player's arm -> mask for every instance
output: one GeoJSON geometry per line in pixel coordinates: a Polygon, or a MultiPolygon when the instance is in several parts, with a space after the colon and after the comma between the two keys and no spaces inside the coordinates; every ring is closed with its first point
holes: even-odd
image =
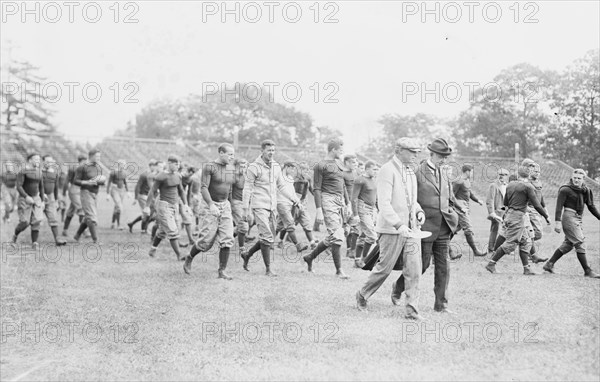
{"type": "Polygon", "coordinates": [[[20,171],[17,175],[17,190],[20,196],[27,198],[28,196],[23,187],[24,182],[25,178],[24,174],[21,172],[20,171]]]}
{"type": "Polygon", "coordinates": [[[67,174],[67,178],[63,185],[63,189],[62,190],[63,197],[66,196],[68,188],[69,188],[70,180],[71,176],[71,169],[69,169],[67,174]]]}
{"type": "Polygon", "coordinates": [[[188,205],[185,191],[182,183],[180,182],[177,187],[179,196],[181,199],[182,203],[186,206],[188,205]]]}
{"type": "Polygon", "coordinates": [[[56,180],[54,190],[54,197],[55,201],[56,201],[60,200],[58,199],[59,191],[58,193],[59,184],[59,180],[60,176],[58,173],[56,176],[56,180]]]}
{"type": "Polygon", "coordinates": [[[488,215],[493,216],[495,213],[495,208],[494,210],[495,204],[496,191],[496,187],[495,183],[491,183],[488,189],[488,191],[486,197],[486,206],[488,211],[488,215]]]}
{"type": "Polygon", "coordinates": [[[138,180],[134,189],[134,197],[137,201],[141,189],[141,185],[146,181],[146,178],[144,174],[141,174],[138,180]]]}
{"type": "MultiPolygon", "coordinates": [[[[44,177],[43,174],[40,178],[40,181],[38,185],[40,197],[44,202],[46,199],[46,197],[44,187],[44,177]]],[[[42,171],[40,170],[39,170],[40,172],[42,171]]]]}
{"type": "Polygon", "coordinates": [[[313,187],[315,206],[317,209],[322,209],[322,195],[321,190],[323,178],[322,177],[322,168],[318,163],[314,168],[314,185],[313,187]]]}
{"type": "Polygon", "coordinates": [[[481,205],[482,205],[482,202],[477,198],[473,192],[469,191],[469,196],[471,200],[481,205]]]}
{"type": "Polygon", "coordinates": [[[213,174],[213,169],[209,162],[203,166],[201,180],[201,194],[204,200],[207,204],[209,208],[213,206],[213,201],[209,192],[208,188],[211,182],[213,174]]]}
{"type": "Polygon", "coordinates": [[[146,207],[152,206],[154,201],[154,199],[159,187],[159,181],[158,179],[154,179],[154,181],[150,190],[147,200],[146,207]]]}
{"type": "Polygon", "coordinates": [[[106,187],[106,190],[107,194],[110,194],[110,189],[112,184],[114,180],[114,173],[112,170],[109,175],[106,187]]]}
{"type": "Polygon", "coordinates": [[[585,202],[589,211],[594,216],[599,220],[600,220],[600,214],[594,203],[592,190],[588,187],[588,194],[585,202]]]}
{"type": "Polygon", "coordinates": [[[276,180],[276,184],[278,189],[282,194],[285,197],[291,201],[292,201],[294,205],[298,204],[299,200],[294,191],[290,192],[288,187],[286,187],[286,182],[290,182],[290,180],[285,178],[282,171],[280,171],[278,176],[276,180]]]}
{"type": "Polygon", "coordinates": [[[363,180],[361,179],[362,180],[357,179],[354,184],[351,197],[351,202],[352,206],[353,216],[358,216],[358,198],[362,189],[363,188],[365,184],[363,180]]]}
{"type": "Polygon", "coordinates": [[[537,197],[533,188],[534,187],[526,187],[527,191],[527,196],[529,200],[538,213],[543,216],[546,220],[549,225],[550,223],[548,219],[548,215],[544,209],[541,205],[537,197]]]}
{"type": "Polygon", "coordinates": [[[243,205],[243,209],[246,215],[249,208],[251,199],[255,188],[255,184],[257,176],[257,171],[261,171],[256,169],[256,164],[253,163],[249,165],[245,175],[245,181],[242,195],[243,205]]]}

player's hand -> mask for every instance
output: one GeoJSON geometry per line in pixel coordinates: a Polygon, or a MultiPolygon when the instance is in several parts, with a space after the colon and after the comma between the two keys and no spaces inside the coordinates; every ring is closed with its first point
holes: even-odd
{"type": "Polygon", "coordinates": [[[133,207],[134,206],[137,204],[137,200],[135,198],[132,203],[133,207]]]}
{"type": "Polygon", "coordinates": [[[319,224],[323,224],[324,220],[324,217],[322,208],[318,208],[316,211],[316,222],[319,224]]]}
{"type": "Polygon", "coordinates": [[[483,206],[483,203],[480,201],[477,203],[481,206],[483,206]]]}
{"type": "Polygon", "coordinates": [[[561,233],[561,229],[560,222],[556,222],[554,230],[557,233],[561,233]]]}
{"type": "Polygon", "coordinates": [[[220,215],[220,211],[216,204],[212,203],[209,208],[210,213],[217,216],[220,215]]]}
{"type": "Polygon", "coordinates": [[[349,225],[353,227],[357,226],[359,224],[360,220],[361,219],[357,216],[352,216],[349,220],[349,225]]]}
{"type": "Polygon", "coordinates": [[[401,224],[397,229],[402,236],[409,236],[412,232],[410,228],[404,224],[401,224]]]}
{"type": "Polygon", "coordinates": [[[150,208],[149,206],[145,206],[143,210],[144,214],[150,215],[150,208]]]}
{"type": "Polygon", "coordinates": [[[424,223],[426,219],[425,215],[423,211],[417,211],[416,215],[416,219],[419,226],[422,226],[424,223]]]}
{"type": "Polygon", "coordinates": [[[31,205],[34,204],[34,199],[30,196],[26,196],[25,200],[27,204],[31,205]]]}
{"type": "Polygon", "coordinates": [[[353,214],[353,212],[351,204],[347,204],[346,207],[346,212],[347,216],[352,216],[353,214]]]}
{"type": "Polygon", "coordinates": [[[48,199],[49,200],[47,195],[44,195],[43,199],[42,199],[44,203],[48,203],[48,199]]]}

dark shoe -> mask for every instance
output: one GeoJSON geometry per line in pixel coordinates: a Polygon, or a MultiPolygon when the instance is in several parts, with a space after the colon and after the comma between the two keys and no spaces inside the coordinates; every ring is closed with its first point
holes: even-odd
{"type": "Polygon", "coordinates": [[[189,246],[189,243],[183,243],[179,242],[179,247],[181,248],[185,248],[189,246]]]}
{"type": "Polygon", "coordinates": [[[435,309],[433,310],[439,313],[444,313],[453,315],[457,315],[455,314],[457,313],[447,308],[443,308],[440,310],[435,310],[435,309]]]}
{"type": "Polygon", "coordinates": [[[452,247],[450,247],[449,252],[449,256],[450,260],[456,260],[461,258],[462,256],[462,251],[460,251],[457,253],[452,250],[452,247]]]}
{"type": "Polygon", "coordinates": [[[535,264],[547,261],[549,259],[547,258],[541,258],[536,255],[534,255],[530,257],[531,261],[531,262],[535,264]]]}
{"type": "Polygon", "coordinates": [[[246,236],[245,238],[245,242],[250,242],[254,240],[256,238],[252,236],[246,236]]]}
{"type": "Polygon", "coordinates": [[[483,257],[487,256],[487,254],[479,251],[477,250],[478,251],[474,251],[474,256],[477,257],[483,257]]]}
{"type": "Polygon", "coordinates": [[[61,240],[57,240],[55,243],[56,246],[63,246],[67,244],[66,241],[61,240]]]}
{"type": "Polygon", "coordinates": [[[38,249],[39,251],[39,243],[37,242],[33,242],[32,245],[32,249],[37,251],[38,249]]]}
{"type": "Polygon", "coordinates": [[[76,241],[74,242],[79,242],[80,240],[80,236],[76,235],[72,238],[76,241]]]}
{"type": "Polygon", "coordinates": [[[269,277],[278,277],[278,275],[270,270],[271,269],[267,269],[265,275],[269,277]]]}
{"type": "Polygon", "coordinates": [[[132,233],[132,231],[133,225],[131,223],[127,223],[128,229],[129,227],[129,232],[132,233]]]}
{"type": "Polygon", "coordinates": [[[354,251],[353,251],[350,249],[348,249],[346,254],[346,258],[347,257],[351,259],[354,259],[355,257],[354,251]]]}
{"type": "Polygon", "coordinates": [[[368,312],[367,307],[367,302],[361,294],[360,295],[360,291],[357,291],[356,294],[356,301],[358,310],[362,312],[368,312]]]}
{"type": "Polygon", "coordinates": [[[309,246],[307,243],[298,243],[296,246],[297,252],[301,252],[307,250],[309,246]]]}
{"type": "Polygon", "coordinates": [[[183,265],[183,269],[186,274],[190,274],[191,270],[191,267],[193,259],[191,256],[187,256],[186,258],[185,256],[185,261],[183,265]]]}
{"type": "Polygon", "coordinates": [[[218,278],[227,280],[231,280],[234,279],[230,276],[226,274],[224,270],[219,270],[218,273],[218,278]]]}
{"type": "Polygon", "coordinates": [[[493,274],[498,272],[496,272],[495,264],[492,263],[488,263],[485,268],[487,270],[491,273],[493,274]]]}
{"type": "Polygon", "coordinates": [[[423,321],[426,319],[422,316],[411,307],[407,307],[407,311],[405,315],[405,318],[411,320],[419,321],[423,321]]]}
{"type": "Polygon", "coordinates": [[[344,279],[349,279],[350,277],[345,274],[340,268],[336,273],[336,276],[341,279],[346,280],[344,279]]]}
{"type": "Polygon", "coordinates": [[[18,236],[17,235],[13,235],[12,239],[12,243],[15,243],[16,245],[18,238],[18,236]]]}
{"type": "Polygon", "coordinates": [[[530,267],[525,267],[523,273],[523,274],[528,276],[535,275],[537,274],[532,271],[531,271],[530,267]]]}
{"type": "Polygon", "coordinates": [[[62,231],[62,236],[65,237],[69,236],[68,235],[68,232],[65,230],[62,231]]]}
{"type": "Polygon", "coordinates": [[[394,281],[392,285],[392,291],[391,298],[392,304],[396,306],[400,305],[401,294],[399,295],[396,294],[396,281],[394,281]]]}
{"type": "Polygon", "coordinates": [[[156,251],[158,249],[154,248],[150,248],[149,252],[149,256],[151,257],[155,257],[156,251]]]}
{"type": "Polygon", "coordinates": [[[594,272],[593,270],[589,269],[584,272],[584,277],[593,278],[600,278],[600,275],[594,272]]]}
{"type": "Polygon", "coordinates": [[[308,272],[313,272],[312,267],[313,260],[310,254],[303,256],[303,260],[307,263],[307,266],[308,272]]]}
{"type": "Polygon", "coordinates": [[[548,262],[543,266],[543,270],[550,273],[554,273],[553,269],[554,265],[553,263],[549,262],[548,262]]]}
{"type": "Polygon", "coordinates": [[[243,260],[243,269],[247,271],[249,271],[248,265],[250,257],[249,256],[247,252],[240,255],[243,260]]]}

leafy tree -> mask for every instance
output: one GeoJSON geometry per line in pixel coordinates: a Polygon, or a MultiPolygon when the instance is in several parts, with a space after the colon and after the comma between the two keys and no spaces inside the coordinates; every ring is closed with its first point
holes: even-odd
{"type": "Polygon", "coordinates": [[[6,106],[3,111],[2,126],[9,130],[22,130],[32,132],[55,132],[56,128],[51,121],[53,114],[48,102],[49,96],[42,89],[47,79],[38,75],[39,68],[26,61],[22,61],[10,60],[2,72],[2,86],[0,90],[0,94],[2,101],[6,106]]]}
{"type": "Polygon", "coordinates": [[[557,91],[553,95],[552,109],[554,114],[553,124],[548,134],[545,145],[549,153],[575,167],[583,167],[591,178],[600,175],[600,152],[598,148],[600,144],[600,74],[599,49],[588,51],[582,58],[575,61],[562,75],[558,83],[557,91]]]}

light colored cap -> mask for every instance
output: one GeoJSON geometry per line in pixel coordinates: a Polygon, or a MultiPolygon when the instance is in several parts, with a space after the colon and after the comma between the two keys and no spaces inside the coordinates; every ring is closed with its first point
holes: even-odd
{"type": "Polygon", "coordinates": [[[414,139],[413,141],[413,139],[406,137],[405,137],[398,139],[396,142],[396,147],[399,148],[406,149],[415,152],[419,152],[422,150],[421,149],[414,139]]]}

